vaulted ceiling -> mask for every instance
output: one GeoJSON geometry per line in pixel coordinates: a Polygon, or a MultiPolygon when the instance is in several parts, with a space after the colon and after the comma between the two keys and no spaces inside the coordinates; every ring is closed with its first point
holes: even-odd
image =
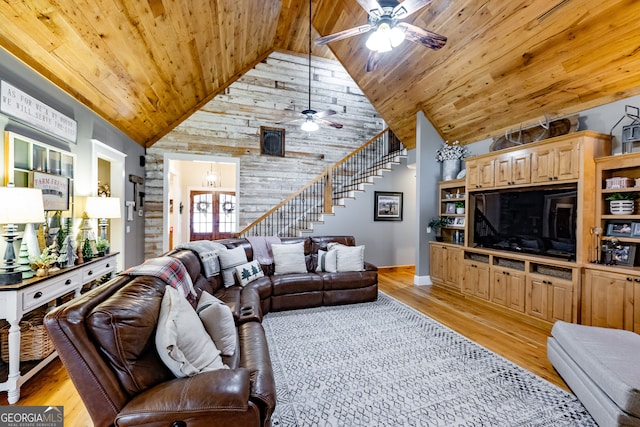
{"type": "MultiPolygon", "coordinates": [[[[314,47],[313,54],[339,60],[384,119],[409,148],[415,146],[416,112],[421,109],[445,139],[471,142],[503,133],[506,129],[536,122],[545,115],[559,117],[640,93],[640,2],[633,0],[435,0],[405,21],[449,37],[444,49],[434,51],[407,41],[383,57],[376,71],[368,74],[364,69],[368,53],[363,35],[331,43],[328,47],[314,47]]],[[[308,53],[308,0],[51,0],[4,1],[0,7],[0,45],[145,147],[151,145],[274,50],[308,53]]],[[[367,23],[367,15],[356,0],[313,0],[314,38],[367,23]]]]}

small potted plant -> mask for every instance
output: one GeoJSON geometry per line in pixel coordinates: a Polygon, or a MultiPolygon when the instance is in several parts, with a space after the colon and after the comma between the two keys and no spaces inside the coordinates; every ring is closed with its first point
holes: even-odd
{"type": "Polygon", "coordinates": [[[622,215],[626,215],[633,214],[635,210],[635,200],[637,197],[637,193],[633,192],[615,192],[617,193],[612,193],[606,197],[606,200],[609,201],[609,207],[611,214],[622,215]]]}
{"type": "Polygon", "coordinates": [[[428,225],[429,228],[434,231],[435,235],[437,241],[443,241],[442,233],[441,232],[441,228],[448,225],[449,223],[447,218],[445,217],[439,217],[437,218],[432,218],[428,225]]]}
{"type": "Polygon", "coordinates": [[[54,252],[54,245],[45,248],[39,256],[33,256],[29,257],[30,265],[32,269],[36,271],[36,276],[42,277],[47,275],[52,267],[56,262],[58,257],[54,252]]]}
{"type": "Polygon", "coordinates": [[[98,238],[96,242],[96,249],[98,253],[98,256],[104,256],[104,255],[109,253],[110,244],[109,244],[108,240],[100,238],[98,238]]]}
{"type": "Polygon", "coordinates": [[[464,202],[458,201],[455,203],[456,214],[464,214],[465,212],[465,206],[464,202]]]}

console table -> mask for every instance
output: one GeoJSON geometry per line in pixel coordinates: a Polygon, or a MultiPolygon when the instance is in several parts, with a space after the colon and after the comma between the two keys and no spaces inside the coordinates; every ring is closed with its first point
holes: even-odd
{"type": "Polygon", "coordinates": [[[8,366],[8,375],[5,382],[0,383],[0,391],[8,391],[8,403],[15,404],[19,399],[21,385],[29,379],[58,355],[55,351],[22,374],[20,370],[20,347],[21,343],[20,330],[20,321],[24,315],[70,292],[74,292],[74,298],[79,296],[84,285],[107,274],[116,272],[116,257],[118,251],[105,256],[91,260],[75,266],[62,269],[45,277],[35,277],[16,284],[0,286],[0,319],[5,319],[10,325],[8,340],[9,357],[8,366]]]}

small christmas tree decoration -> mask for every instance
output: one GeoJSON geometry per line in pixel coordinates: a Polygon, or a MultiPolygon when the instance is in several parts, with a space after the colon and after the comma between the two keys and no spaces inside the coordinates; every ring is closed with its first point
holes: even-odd
{"type": "Polygon", "coordinates": [[[27,243],[23,240],[21,243],[19,251],[18,262],[19,267],[18,269],[22,274],[22,280],[32,278],[35,274],[30,265],[27,243]]]}
{"type": "Polygon", "coordinates": [[[73,266],[78,258],[76,251],[74,247],[74,243],[73,239],[71,235],[67,235],[64,241],[58,258],[58,262],[61,267],[69,267],[73,266]]]}

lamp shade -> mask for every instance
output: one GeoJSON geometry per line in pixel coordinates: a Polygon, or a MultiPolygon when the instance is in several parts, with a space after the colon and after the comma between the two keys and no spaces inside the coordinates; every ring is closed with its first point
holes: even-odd
{"type": "Polygon", "coordinates": [[[44,222],[44,211],[42,191],[40,189],[17,187],[0,187],[0,224],[16,224],[39,223],[44,222]]]}
{"type": "Polygon", "coordinates": [[[85,210],[86,214],[91,218],[121,218],[121,212],[120,199],[117,197],[87,197],[86,201],[85,210]]]}

